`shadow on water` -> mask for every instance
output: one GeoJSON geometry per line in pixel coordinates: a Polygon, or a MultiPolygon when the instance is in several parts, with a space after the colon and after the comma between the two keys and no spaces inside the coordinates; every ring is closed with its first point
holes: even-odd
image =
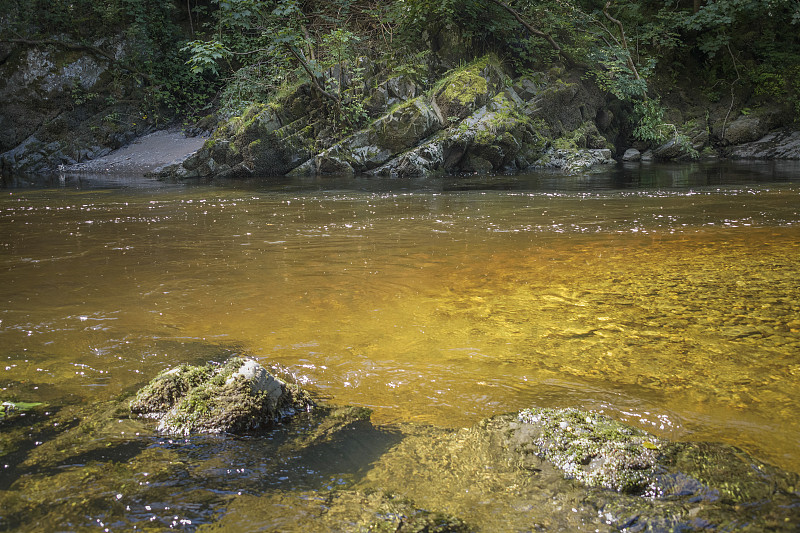
{"type": "MultiPolygon", "coordinates": [[[[149,451],[160,459],[163,468],[169,462],[169,475],[153,479],[150,490],[124,496],[128,510],[124,516],[129,521],[146,520],[169,526],[176,515],[194,525],[213,522],[230,499],[242,495],[261,495],[272,492],[325,491],[346,488],[360,481],[376,461],[404,438],[400,432],[375,427],[367,420],[352,421],[326,437],[308,443],[305,439],[318,423],[315,416],[310,415],[288,425],[263,434],[246,437],[220,436],[195,436],[188,438],[161,437],[153,440],[149,451]],[[154,502],[169,502],[159,512],[154,502]]],[[[152,471],[158,468],[151,465],[147,468],[152,471]]]]}
{"type": "Polygon", "coordinates": [[[327,437],[308,443],[304,442],[304,435],[317,422],[306,419],[261,435],[238,437],[197,436],[186,439],[165,437],[157,439],[154,446],[177,452],[188,468],[195,483],[199,482],[206,490],[231,493],[247,492],[258,494],[266,490],[323,490],[357,482],[384,453],[402,440],[402,433],[389,429],[377,428],[367,420],[354,420],[327,437]]]}
{"type": "MultiPolygon", "coordinates": [[[[6,491],[6,508],[0,511],[0,530],[29,530],[37,524],[45,526],[57,520],[69,529],[111,525],[114,530],[128,530],[143,526],[171,528],[212,522],[231,499],[242,494],[260,495],[276,491],[328,491],[352,486],[364,477],[374,463],[404,438],[402,433],[390,428],[376,428],[366,419],[329,420],[328,409],[322,408],[271,430],[245,437],[209,435],[198,435],[189,437],[153,436],[151,422],[118,420],[105,414],[95,419],[78,421],[59,428],[58,433],[65,437],[63,444],[85,442],[57,457],[37,458],[30,451],[37,446],[22,447],[2,459],[16,466],[3,472],[0,489],[6,491]],[[129,429],[134,422],[142,431],[128,437],[109,437],[108,429],[118,423],[129,429]],[[27,494],[23,499],[12,498],[12,493],[27,494]]],[[[44,420],[35,420],[35,427],[43,427],[32,442],[54,439],[56,431],[44,420]]]]}
{"type": "Polygon", "coordinates": [[[800,181],[800,161],[725,161],[698,163],[622,163],[609,167],[600,167],[584,173],[573,174],[551,171],[543,171],[508,174],[472,174],[468,175],[391,179],[360,176],[323,176],[267,179],[261,178],[242,181],[213,181],[216,186],[287,192],[353,190],[374,193],[403,191],[408,192],[431,193],[484,190],[507,191],[540,191],[544,192],[571,191],[575,192],[634,189],[682,189],[700,187],[751,184],[790,183],[800,181]]]}
{"type": "Polygon", "coordinates": [[[7,437],[12,436],[11,442],[6,442],[0,458],[0,491],[8,490],[11,485],[22,475],[28,471],[21,465],[31,451],[36,448],[38,444],[52,439],[57,435],[74,428],[79,422],[75,420],[58,428],[46,423],[47,419],[56,412],[51,409],[46,415],[37,411],[21,414],[10,419],[0,421],[0,432],[7,437]],[[25,439],[12,439],[19,434],[25,434],[25,439]]]}

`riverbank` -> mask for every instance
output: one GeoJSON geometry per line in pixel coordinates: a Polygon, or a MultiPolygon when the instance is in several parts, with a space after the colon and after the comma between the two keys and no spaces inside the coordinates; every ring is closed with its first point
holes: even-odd
{"type": "Polygon", "coordinates": [[[100,157],[85,162],[60,166],[58,170],[65,173],[120,174],[143,176],[147,174],[158,172],[166,166],[179,164],[202,147],[206,140],[207,136],[188,136],[179,130],[173,129],[153,132],[138,138],[129,144],[100,157]]]}

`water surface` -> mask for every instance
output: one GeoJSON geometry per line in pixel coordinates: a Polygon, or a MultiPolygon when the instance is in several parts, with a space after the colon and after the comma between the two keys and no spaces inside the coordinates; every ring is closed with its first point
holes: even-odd
{"type": "MultiPolygon", "coordinates": [[[[308,389],[331,403],[370,407],[377,427],[410,422],[449,428],[467,427],[488,416],[529,407],[575,406],[603,412],[672,439],[720,441],[737,445],[764,460],[800,473],[800,179],[796,166],[764,165],[624,167],[613,173],[566,177],[551,174],[389,182],[365,179],[320,179],[175,185],[132,179],[55,178],[30,189],[15,181],[0,192],[0,398],[46,402],[53,412],[97,405],[136,389],[163,369],[182,362],[200,363],[240,352],[287,366],[308,389]]],[[[3,486],[24,495],[31,472],[9,465],[3,486]]],[[[257,444],[225,443],[228,465],[241,463],[257,444]]],[[[134,440],[116,452],[126,459],[140,457],[149,444],[134,440]]],[[[219,444],[197,461],[201,470],[219,468],[219,444]]]]}

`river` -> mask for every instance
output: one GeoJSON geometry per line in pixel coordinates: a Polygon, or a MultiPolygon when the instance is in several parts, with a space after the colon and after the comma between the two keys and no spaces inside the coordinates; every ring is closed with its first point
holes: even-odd
{"type": "MultiPolygon", "coordinates": [[[[7,430],[0,452],[0,499],[15,510],[0,513],[0,527],[26,529],[27,512],[53,505],[48,520],[59,520],[67,530],[101,525],[105,511],[93,491],[80,483],[88,465],[105,465],[95,452],[69,451],[68,421],[83,418],[88,410],[136,390],[162,370],[182,362],[202,363],[240,353],[289,368],[304,387],[329,404],[370,407],[376,428],[408,423],[448,428],[466,427],[492,415],[530,407],[578,407],[607,414],[669,439],[718,441],[737,445],[758,458],[800,473],[800,164],[727,164],[619,167],[613,171],[566,177],[552,174],[391,181],[329,178],[200,184],[169,184],[127,177],[57,177],[43,183],[6,182],[0,196],[0,400],[45,403],[30,429],[7,430]],[[46,466],[33,456],[48,445],[74,459],[46,466]],[[45,491],[43,485],[71,494],[58,497],[45,491]]],[[[166,490],[117,513],[117,531],[153,515],[163,527],[192,527],[212,520],[225,506],[206,493],[194,511],[185,492],[203,492],[204,477],[181,482],[183,497],[166,490]]],[[[99,435],[118,451],[133,446],[123,460],[136,463],[153,444],[145,427],[121,420],[119,433],[99,435]]],[[[232,464],[245,464],[250,439],[225,443],[232,464]]],[[[212,466],[188,452],[181,461],[212,466]]]]}

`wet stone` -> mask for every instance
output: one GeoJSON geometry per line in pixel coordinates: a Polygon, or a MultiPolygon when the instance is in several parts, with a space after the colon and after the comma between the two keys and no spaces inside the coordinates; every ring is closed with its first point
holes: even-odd
{"type": "Polygon", "coordinates": [[[511,425],[515,432],[527,436],[527,441],[520,446],[532,446],[532,451],[538,456],[546,459],[563,471],[566,477],[576,479],[587,485],[607,488],[622,492],[643,493],[654,478],[660,441],[646,432],[623,424],[603,416],[572,409],[559,410],[547,409],[527,409],[520,412],[518,418],[521,425],[511,425]]]}
{"type": "Polygon", "coordinates": [[[176,434],[205,433],[236,433],[249,432],[269,427],[299,412],[309,410],[313,404],[308,395],[298,387],[287,383],[271,374],[255,360],[237,357],[233,357],[224,364],[217,366],[210,364],[203,366],[182,365],[162,372],[140,391],[130,403],[131,412],[139,416],[159,419],[158,430],[163,433],[176,434]]]}

